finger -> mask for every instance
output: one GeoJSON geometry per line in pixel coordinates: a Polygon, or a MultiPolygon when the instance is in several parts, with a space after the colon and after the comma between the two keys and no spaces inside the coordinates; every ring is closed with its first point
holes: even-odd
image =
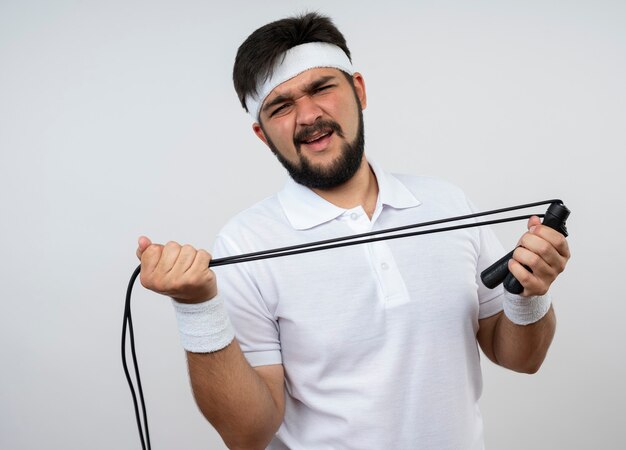
{"type": "Polygon", "coordinates": [[[560,255],[568,259],[570,258],[569,246],[566,239],[564,235],[548,226],[543,225],[539,225],[532,228],[529,232],[534,235],[538,236],[547,241],[555,248],[560,255]]]}
{"type": "Polygon", "coordinates": [[[531,216],[528,221],[527,227],[529,231],[531,228],[541,224],[541,221],[538,216],[531,216]]]}
{"type": "Polygon", "coordinates": [[[521,295],[526,296],[542,295],[547,292],[549,285],[547,285],[539,278],[530,272],[517,261],[514,259],[510,259],[508,265],[509,271],[520,283],[524,289],[521,295]]]}
{"type": "Polygon", "coordinates": [[[211,256],[206,250],[199,250],[197,253],[193,264],[189,271],[202,280],[195,281],[200,284],[201,284],[205,287],[206,291],[204,295],[206,299],[211,299],[217,294],[215,276],[214,272],[209,267],[211,256]]]}
{"type": "Polygon", "coordinates": [[[161,255],[163,250],[163,246],[159,244],[152,244],[144,250],[141,256],[141,270],[142,276],[153,273],[156,268],[161,258],[161,255]]]}
{"type": "Polygon", "coordinates": [[[146,249],[147,248],[152,244],[151,240],[148,237],[144,236],[140,236],[138,239],[138,246],[136,252],[137,257],[141,260],[141,256],[146,249]]]}
{"type": "MultiPolygon", "coordinates": [[[[541,224],[541,221],[538,216],[531,216],[528,220],[527,224],[527,228],[530,233],[530,230],[535,228],[536,226],[541,224]]],[[[522,239],[524,235],[521,236],[519,240],[518,239],[517,246],[523,245],[522,244],[522,239]]]]}
{"type": "Polygon", "coordinates": [[[199,250],[196,255],[193,265],[194,270],[195,269],[206,269],[208,270],[212,257],[207,251],[203,250],[199,250]]]}
{"type": "Polygon", "coordinates": [[[177,259],[181,249],[181,246],[177,243],[173,241],[169,241],[164,247],[159,261],[155,269],[156,272],[162,275],[166,274],[171,271],[177,259]]]}
{"type": "Polygon", "coordinates": [[[185,245],[181,247],[181,248],[177,258],[172,269],[172,272],[181,275],[188,271],[188,270],[192,265],[196,257],[197,250],[189,245],[185,245]]]}
{"type": "Polygon", "coordinates": [[[190,267],[184,273],[178,273],[178,264],[169,272],[165,278],[169,279],[168,288],[168,294],[178,300],[181,301],[191,300],[196,301],[204,301],[213,298],[216,294],[216,286],[214,274],[208,267],[208,261],[209,257],[207,252],[202,250],[198,251],[192,248],[195,256],[190,267]]]}
{"type": "Polygon", "coordinates": [[[555,279],[559,272],[556,268],[547,263],[541,256],[524,247],[518,247],[513,254],[513,259],[523,265],[528,267],[534,276],[550,283],[555,279]]]}
{"type": "Polygon", "coordinates": [[[210,255],[204,250],[198,250],[195,255],[194,261],[186,273],[189,277],[189,281],[194,284],[202,284],[209,283],[214,276],[213,272],[209,268],[210,255]]]}
{"type": "Polygon", "coordinates": [[[555,268],[560,273],[565,267],[567,260],[552,244],[551,242],[536,234],[533,231],[525,234],[521,240],[521,246],[527,249],[541,258],[550,266],[555,268]]]}

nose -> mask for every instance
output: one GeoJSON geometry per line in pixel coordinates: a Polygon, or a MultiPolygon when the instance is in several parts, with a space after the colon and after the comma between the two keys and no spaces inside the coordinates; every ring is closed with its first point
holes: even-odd
{"type": "Polygon", "coordinates": [[[296,101],[296,119],[298,125],[303,126],[311,125],[316,122],[316,120],[322,117],[323,112],[319,105],[308,95],[304,95],[296,101]]]}

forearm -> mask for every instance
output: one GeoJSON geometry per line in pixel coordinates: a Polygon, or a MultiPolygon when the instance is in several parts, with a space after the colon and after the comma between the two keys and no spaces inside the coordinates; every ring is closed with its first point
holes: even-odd
{"type": "Polygon", "coordinates": [[[500,314],[494,329],[493,344],[493,358],[497,364],[518,372],[529,373],[537,372],[544,360],[555,333],[556,321],[554,310],[551,306],[549,310],[538,322],[527,325],[517,325],[507,318],[505,314],[500,314]]]}
{"type": "Polygon", "coordinates": [[[270,387],[248,363],[245,359],[237,341],[233,340],[231,344],[219,351],[210,353],[197,353],[187,352],[187,357],[193,393],[199,408],[207,419],[217,430],[228,447],[232,449],[264,449],[277,431],[282,422],[283,412],[275,400],[270,387]]]}

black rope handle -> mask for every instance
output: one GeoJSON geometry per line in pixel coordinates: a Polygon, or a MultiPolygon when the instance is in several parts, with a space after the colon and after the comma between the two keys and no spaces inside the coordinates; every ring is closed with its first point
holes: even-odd
{"type": "MultiPolygon", "coordinates": [[[[562,204],[562,199],[552,199],[470,214],[375,231],[319,241],[220,258],[212,260],[208,266],[213,267],[292,255],[325,250],[380,241],[462,229],[528,219],[533,216],[544,217],[544,214],[532,214],[444,227],[406,233],[392,234],[402,231],[453,222],[529,208],[553,203],[562,204]]],[[[143,450],[151,450],[146,408],[140,378],[135,346],[130,303],[133,286],[140,273],[141,265],[139,265],[132,274],[128,286],[126,295],[123,321],[121,346],[123,367],[132,396],[140,439],[143,450]],[[127,329],[130,342],[132,359],[142,411],[140,416],[137,397],[126,359],[126,353],[127,329]]]]}

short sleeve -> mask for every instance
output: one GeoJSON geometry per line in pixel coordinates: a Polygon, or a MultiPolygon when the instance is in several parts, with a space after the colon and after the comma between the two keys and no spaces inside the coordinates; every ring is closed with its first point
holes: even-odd
{"type": "MultiPolygon", "coordinates": [[[[252,367],[265,365],[282,364],[282,359],[278,324],[274,316],[269,310],[254,278],[250,272],[250,264],[246,263],[218,266],[213,269],[216,274],[219,294],[223,298],[235,331],[235,335],[247,360],[252,367]]],[[[213,250],[213,257],[217,258],[241,254],[243,253],[233,242],[223,235],[218,235],[213,250]]]]}
{"type": "MultiPolygon", "coordinates": [[[[479,319],[483,319],[495,315],[503,309],[503,300],[504,290],[501,284],[492,289],[485,286],[480,278],[480,274],[487,268],[502,257],[506,253],[499,240],[490,226],[478,226],[478,244],[477,249],[478,255],[476,271],[476,282],[478,286],[479,312],[479,319]]],[[[470,200],[466,199],[469,207],[473,214],[479,211],[470,200]]]]}

